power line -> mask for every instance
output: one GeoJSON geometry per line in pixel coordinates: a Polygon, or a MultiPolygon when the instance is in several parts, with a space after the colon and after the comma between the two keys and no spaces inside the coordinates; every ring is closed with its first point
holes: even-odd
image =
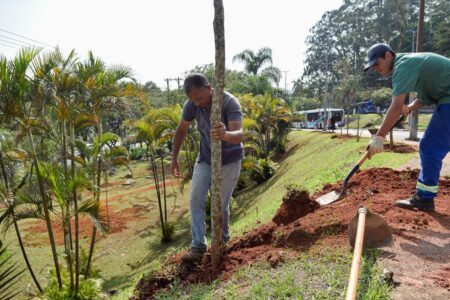
{"type": "Polygon", "coordinates": [[[21,49],[19,47],[10,45],[0,42],[0,45],[8,47],[15,49],[21,49]]]}
{"type": "Polygon", "coordinates": [[[24,45],[35,47],[41,47],[43,46],[38,46],[27,42],[16,39],[0,34],[0,37],[5,38],[9,40],[10,40],[21,43],[24,45]]]}
{"type": "Polygon", "coordinates": [[[13,45],[21,47],[26,46],[27,46],[27,45],[15,43],[16,42],[10,42],[12,41],[1,39],[0,37],[0,41],[5,42],[3,43],[8,43],[13,45]]]}
{"type": "Polygon", "coordinates": [[[35,42],[36,43],[41,44],[48,47],[52,48],[56,48],[55,47],[46,43],[41,42],[24,36],[22,35],[17,34],[0,28],[0,31],[5,32],[12,35],[23,38],[24,39],[35,42]]]}

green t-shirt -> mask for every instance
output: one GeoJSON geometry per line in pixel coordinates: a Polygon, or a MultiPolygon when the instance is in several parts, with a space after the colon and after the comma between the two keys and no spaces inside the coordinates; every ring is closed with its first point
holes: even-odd
{"type": "Polygon", "coordinates": [[[436,104],[450,103],[450,59],[437,54],[424,52],[422,53],[400,53],[396,54],[393,71],[392,82],[392,95],[396,96],[407,93],[413,92],[417,92],[417,97],[419,101],[427,105],[436,104]]]}

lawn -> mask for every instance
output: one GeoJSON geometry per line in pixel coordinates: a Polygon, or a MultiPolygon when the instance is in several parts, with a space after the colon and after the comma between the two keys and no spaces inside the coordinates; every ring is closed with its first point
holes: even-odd
{"type": "MultiPolygon", "coordinates": [[[[151,179],[145,178],[150,174],[146,162],[138,162],[132,166],[136,183],[131,186],[123,186],[125,170],[121,170],[112,178],[108,193],[109,205],[113,212],[111,216],[112,226],[116,229],[113,233],[101,238],[97,244],[94,260],[94,267],[100,269],[105,291],[115,295],[112,299],[127,299],[132,291],[137,280],[144,274],[151,270],[160,268],[166,256],[189,245],[189,216],[187,198],[189,186],[185,187],[185,192],[180,194],[179,187],[169,188],[169,219],[176,224],[175,240],[167,244],[161,244],[158,222],[158,208],[154,190],[148,188],[152,186],[151,179]]],[[[279,165],[276,175],[265,183],[237,196],[233,203],[232,211],[231,234],[236,236],[262,222],[269,221],[279,206],[287,185],[295,185],[303,187],[312,192],[319,190],[326,182],[334,182],[343,178],[362,153],[368,140],[330,138],[331,134],[295,131],[290,134],[291,141],[288,152],[283,160],[279,161],[279,165]]],[[[45,232],[33,233],[29,229],[38,226],[37,221],[30,221],[20,223],[20,225],[28,245],[27,250],[40,280],[45,277],[51,264],[51,255],[45,232]]],[[[414,154],[381,153],[365,164],[364,168],[375,166],[397,167],[409,160],[414,154]]],[[[14,235],[11,230],[6,236],[6,244],[9,244],[12,252],[17,252],[17,258],[21,259],[14,235]]],[[[22,281],[23,287],[32,282],[27,273],[22,281]]],[[[85,250],[90,240],[88,233],[82,240],[85,250]]],[[[302,258],[297,268],[302,268],[306,260],[302,258]]],[[[252,292],[248,291],[247,295],[251,298],[252,292]]],[[[63,247],[59,247],[60,253],[63,247]]]]}
{"type": "MultiPolygon", "coordinates": [[[[385,115],[381,116],[377,114],[361,114],[360,117],[360,128],[376,127],[380,126],[383,120],[384,116],[385,115]]],[[[432,114],[419,114],[419,120],[418,129],[421,131],[425,130],[431,118],[432,114]]],[[[356,129],[357,127],[357,115],[355,115],[350,118],[349,128],[356,129]]],[[[407,122],[406,125],[407,127],[407,122]]]]}

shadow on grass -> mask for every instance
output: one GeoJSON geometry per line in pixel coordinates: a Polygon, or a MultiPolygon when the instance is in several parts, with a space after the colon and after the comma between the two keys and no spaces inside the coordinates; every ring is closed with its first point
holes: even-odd
{"type": "Polygon", "coordinates": [[[169,242],[162,242],[161,240],[162,238],[160,224],[159,224],[152,230],[145,236],[148,236],[154,233],[155,238],[151,240],[148,246],[148,254],[146,255],[139,261],[129,266],[133,269],[139,269],[144,266],[157,260],[164,260],[166,255],[170,255],[169,249],[170,250],[187,247],[190,243],[190,232],[189,234],[190,223],[187,217],[186,218],[187,211],[177,217],[175,224],[177,228],[174,234],[172,240],[169,242]]]}
{"type": "Polygon", "coordinates": [[[119,289],[124,289],[132,286],[136,284],[136,275],[142,272],[142,270],[135,270],[135,271],[122,275],[114,276],[104,282],[103,287],[104,291],[105,291],[110,294],[112,294],[118,290],[119,289]]]}
{"type": "Polygon", "coordinates": [[[267,181],[261,184],[255,186],[249,190],[241,193],[236,197],[235,201],[237,209],[233,214],[231,222],[233,223],[237,221],[243,214],[247,212],[249,208],[253,205],[256,200],[257,196],[261,195],[263,193],[273,186],[283,175],[289,171],[289,169],[280,167],[272,177],[267,181]]]}

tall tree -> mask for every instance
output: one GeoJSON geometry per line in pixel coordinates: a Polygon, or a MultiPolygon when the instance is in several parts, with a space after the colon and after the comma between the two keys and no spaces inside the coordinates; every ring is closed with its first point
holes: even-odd
{"type": "Polygon", "coordinates": [[[256,54],[251,50],[247,49],[237,54],[233,58],[233,62],[243,62],[245,71],[250,74],[258,75],[260,70],[261,75],[264,75],[269,78],[273,80],[277,85],[281,78],[281,71],[277,68],[272,65],[272,51],[269,47],[265,47],[258,50],[256,54]],[[262,67],[267,64],[270,64],[266,68],[262,69],[262,67]]]}

